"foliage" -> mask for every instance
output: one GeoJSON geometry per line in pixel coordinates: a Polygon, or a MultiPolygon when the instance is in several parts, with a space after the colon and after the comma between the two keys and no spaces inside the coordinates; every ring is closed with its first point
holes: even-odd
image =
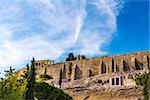
{"type": "MultiPolygon", "coordinates": [[[[10,78],[6,80],[0,81],[0,100],[22,100],[24,99],[24,95],[27,90],[26,85],[27,87],[27,79],[22,79],[18,80],[16,74],[15,76],[11,76],[10,78]]],[[[68,94],[66,94],[61,90],[52,86],[49,85],[49,84],[42,82],[37,82],[36,84],[35,82],[34,95],[38,100],[72,100],[72,96],[71,98],[68,94]]]]}
{"type": "Polygon", "coordinates": [[[39,100],[72,100],[72,96],[71,98],[67,93],[66,95],[63,91],[59,89],[49,85],[49,84],[42,82],[37,82],[35,85],[35,97],[39,100]]]}
{"type": "Polygon", "coordinates": [[[73,54],[74,53],[69,53],[68,58],[66,58],[66,61],[71,61],[76,60],[76,59],[73,54]]]}
{"type": "Polygon", "coordinates": [[[38,100],[72,100],[72,96],[71,98],[68,94],[66,94],[61,90],[58,89],[54,87],[49,85],[49,84],[43,82],[39,82],[35,83],[35,71],[34,64],[34,60],[33,58],[32,63],[29,72],[28,76],[27,78],[19,79],[18,78],[17,74],[10,74],[10,76],[9,77],[4,79],[0,81],[0,100],[22,100],[26,99],[30,100],[34,100],[34,98],[38,98],[38,100]]]}
{"type": "Polygon", "coordinates": [[[25,99],[29,99],[34,100],[34,91],[35,77],[35,70],[34,65],[35,67],[34,61],[35,63],[34,57],[33,60],[30,62],[32,63],[31,66],[28,77],[27,78],[27,82],[28,82],[27,86],[27,90],[25,94],[25,99]]]}
{"type": "Polygon", "coordinates": [[[14,72],[15,69],[11,69],[13,68],[11,66],[9,70],[8,70],[3,71],[7,74],[3,75],[6,77],[10,77],[14,72]]]}
{"type": "Polygon", "coordinates": [[[23,79],[17,79],[17,76],[16,75],[12,75],[10,78],[0,81],[0,99],[7,100],[22,100],[25,92],[27,88],[26,89],[27,80],[26,79],[22,80],[23,79]]]}
{"type": "Polygon", "coordinates": [[[150,72],[148,73],[146,73],[136,78],[135,81],[137,85],[144,86],[144,99],[147,100],[150,98],[150,72]]]}
{"type": "Polygon", "coordinates": [[[54,79],[52,77],[46,74],[41,74],[40,77],[41,81],[42,80],[54,79]]]}

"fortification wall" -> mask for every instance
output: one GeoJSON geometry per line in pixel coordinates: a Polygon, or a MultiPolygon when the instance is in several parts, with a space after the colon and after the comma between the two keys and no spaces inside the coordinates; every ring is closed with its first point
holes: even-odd
{"type": "MultiPolygon", "coordinates": [[[[53,80],[58,81],[59,81],[60,74],[60,70],[62,69],[63,75],[63,80],[66,81],[82,80],[86,80],[91,77],[95,77],[98,79],[99,79],[100,84],[104,85],[111,85],[112,81],[111,78],[115,77],[115,80],[118,76],[119,80],[123,83],[122,85],[130,86],[131,84],[135,85],[135,83],[133,80],[136,76],[149,71],[148,68],[150,68],[150,51],[142,51],[144,52],[139,52],[127,54],[118,55],[110,56],[106,56],[94,58],[91,58],[82,60],[78,60],[74,61],[64,62],[53,64],[44,65],[44,64],[36,66],[36,77],[40,77],[38,76],[45,73],[45,72],[52,77],[53,77],[53,80]]],[[[25,70],[24,68],[18,72],[18,75],[23,75],[21,74],[25,72],[25,70]]]]}
{"type": "Polygon", "coordinates": [[[126,77],[126,73],[128,76],[128,74],[136,71],[140,71],[142,73],[146,72],[148,70],[149,62],[150,58],[149,51],[145,51],[143,52],[139,52],[135,53],[118,55],[112,56],[106,56],[94,58],[87,59],[83,60],[79,60],[66,62],[54,64],[43,67],[42,66],[38,66],[36,69],[37,75],[42,74],[46,67],[46,70],[47,74],[51,76],[56,80],[58,80],[60,75],[60,71],[61,69],[63,70],[63,74],[66,74],[64,75],[63,75],[65,79],[69,79],[73,80],[80,79],[86,79],[93,76],[97,76],[97,75],[101,78],[106,78],[106,80],[110,78],[112,76],[118,74],[124,74],[126,77]],[[141,69],[136,69],[136,66],[141,66],[141,69]],[[71,75],[69,75],[69,66],[71,69],[71,75]],[[136,63],[136,62],[140,65],[135,65],[136,63]],[[125,71],[125,67],[127,67],[126,70],[128,71],[125,71]],[[113,65],[113,69],[112,67],[113,65]],[[102,68],[103,67],[105,68],[102,68]]]}

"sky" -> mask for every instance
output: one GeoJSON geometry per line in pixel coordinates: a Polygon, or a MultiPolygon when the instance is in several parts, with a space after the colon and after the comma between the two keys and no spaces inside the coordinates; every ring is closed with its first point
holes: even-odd
{"type": "Polygon", "coordinates": [[[76,55],[82,54],[88,57],[88,58],[106,55],[111,55],[127,53],[142,51],[146,50],[150,50],[149,41],[149,0],[0,0],[0,72],[1,72],[0,76],[4,75],[3,71],[7,69],[11,66],[17,70],[25,66],[33,57],[37,60],[42,59],[53,59],[57,62],[64,61],[68,54],[68,53],[72,52],[76,55]]]}

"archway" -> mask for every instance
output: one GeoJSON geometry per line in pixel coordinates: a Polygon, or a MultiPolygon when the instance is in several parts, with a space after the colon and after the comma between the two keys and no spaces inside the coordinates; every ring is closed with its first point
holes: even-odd
{"type": "Polygon", "coordinates": [[[76,64],[75,66],[75,73],[74,80],[81,79],[82,77],[82,72],[78,66],[76,64]]]}
{"type": "Polygon", "coordinates": [[[106,65],[102,60],[101,67],[101,72],[102,74],[106,73],[106,65]]]}

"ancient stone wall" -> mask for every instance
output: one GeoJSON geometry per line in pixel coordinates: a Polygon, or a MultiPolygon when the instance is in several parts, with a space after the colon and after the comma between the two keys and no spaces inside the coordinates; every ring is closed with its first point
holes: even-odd
{"type": "Polygon", "coordinates": [[[92,58],[81,60],[72,61],[64,62],[53,64],[37,65],[36,68],[36,73],[37,77],[42,74],[44,74],[44,73],[46,69],[46,73],[52,77],[53,77],[53,80],[58,81],[59,79],[60,73],[61,68],[63,73],[62,75],[64,80],[68,81],[81,80],[85,80],[91,77],[98,77],[99,79],[99,81],[97,81],[103,85],[111,85],[113,80],[120,80],[120,84],[128,86],[129,85],[135,85],[134,81],[133,80],[136,76],[146,72],[148,72],[148,68],[150,68],[150,51],[144,51],[142,52],[138,52],[134,53],[117,55],[111,56],[104,56],[102,57],[92,58]]]}
{"type": "Polygon", "coordinates": [[[63,76],[65,76],[64,79],[69,79],[73,80],[82,79],[86,79],[93,76],[99,75],[100,78],[106,78],[106,80],[110,78],[111,76],[119,74],[124,74],[124,75],[126,78],[129,73],[132,73],[136,71],[143,73],[147,71],[148,71],[149,62],[150,58],[149,51],[145,51],[143,52],[139,52],[135,53],[118,55],[112,56],[106,56],[81,60],[72,61],[60,63],[48,65],[44,67],[40,66],[37,67],[37,75],[42,74],[42,72],[43,74],[45,67],[47,71],[46,71],[48,75],[52,76],[52,77],[57,80],[59,79],[59,75],[61,68],[63,71],[63,76]]]}

